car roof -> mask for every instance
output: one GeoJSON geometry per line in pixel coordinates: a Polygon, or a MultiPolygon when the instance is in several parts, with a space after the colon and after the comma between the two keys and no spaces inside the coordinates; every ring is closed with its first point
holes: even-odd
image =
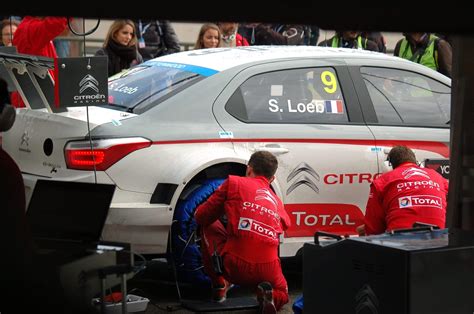
{"type": "Polygon", "coordinates": [[[381,53],[371,51],[354,49],[311,46],[247,46],[245,47],[221,48],[203,49],[187,51],[177,53],[157,58],[151,61],[168,62],[182,64],[188,64],[210,69],[221,71],[241,65],[262,61],[269,61],[281,59],[316,58],[335,58],[339,59],[362,58],[404,61],[401,59],[381,53]]]}

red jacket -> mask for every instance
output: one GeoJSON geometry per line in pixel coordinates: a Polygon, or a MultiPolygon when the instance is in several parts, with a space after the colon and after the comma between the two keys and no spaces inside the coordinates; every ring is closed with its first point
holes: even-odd
{"type": "MultiPolygon", "coordinates": [[[[63,17],[47,17],[41,18],[29,16],[25,16],[16,31],[12,42],[13,46],[16,46],[18,53],[53,58],[57,58],[57,54],[52,40],[61,34],[67,28],[67,18],[63,17]]],[[[12,94],[12,104],[17,107],[25,107],[17,91],[12,94]]],[[[54,78],[54,74],[53,70],[50,70],[53,80],[54,78]]]]}
{"type": "Polygon", "coordinates": [[[238,33],[236,35],[236,45],[237,47],[242,46],[249,46],[249,44],[246,38],[245,38],[241,35],[238,33]]]}
{"type": "Polygon", "coordinates": [[[262,176],[254,177],[240,177],[231,175],[211,196],[207,201],[199,206],[195,213],[195,218],[198,224],[206,226],[211,224],[225,214],[228,221],[226,228],[228,234],[228,238],[222,253],[223,255],[228,252],[250,262],[258,262],[271,261],[278,258],[279,235],[291,225],[290,220],[279,197],[272,191],[268,180],[262,176]]]}
{"type": "Polygon", "coordinates": [[[67,18],[63,17],[46,17],[42,18],[27,16],[25,16],[16,31],[13,40],[13,45],[17,47],[18,53],[28,54],[53,58],[58,57],[52,41],[56,37],[60,35],[67,28],[67,18]]]}
{"type": "Polygon", "coordinates": [[[448,181],[435,171],[427,168],[421,168],[413,163],[404,163],[393,170],[384,174],[372,182],[369,197],[366,208],[365,219],[365,230],[367,235],[374,234],[378,234],[395,229],[406,228],[412,228],[414,222],[420,222],[437,225],[441,228],[445,228],[446,208],[446,201],[448,189],[448,181]]]}

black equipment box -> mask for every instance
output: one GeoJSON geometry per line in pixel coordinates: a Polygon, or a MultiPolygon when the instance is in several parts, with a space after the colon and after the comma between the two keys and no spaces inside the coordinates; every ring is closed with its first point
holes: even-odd
{"type": "Polygon", "coordinates": [[[306,243],[303,249],[303,289],[305,313],[346,314],[352,313],[361,314],[470,314],[474,313],[474,233],[458,230],[441,229],[350,238],[334,241],[327,241],[326,245],[306,243]]]}

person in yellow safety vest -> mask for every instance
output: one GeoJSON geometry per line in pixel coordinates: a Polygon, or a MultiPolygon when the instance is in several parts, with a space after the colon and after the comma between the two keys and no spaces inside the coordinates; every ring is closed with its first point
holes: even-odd
{"type": "Polygon", "coordinates": [[[332,47],[337,47],[357,49],[367,50],[374,51],[379,51],[377,44],[373,41],[368,39],[361,36],[359,31],[337,31],[335,35],[331,38],[327,40],[320,42],[317,46],[332,47]]]}
{"type": "Polygon", "coordinates": [[[394,50],[394,55],[426,66],[443,74],[451,78],[452,70],[452,49],[449,43],[445,40],[429,33],[417,32],[411,32],[409,33],[404,33],[405,38],[398,41],[394,50]]]}

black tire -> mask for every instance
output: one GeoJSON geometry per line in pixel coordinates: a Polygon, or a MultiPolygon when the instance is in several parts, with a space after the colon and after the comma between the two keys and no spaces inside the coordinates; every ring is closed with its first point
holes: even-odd
{"type": "Polygon", "coordinates": [[[171,262],[175,264],[177,275],[179,281],[205,287],[210,287],[210,280],[204,271],[201,257],[200,244],[200,236],[197,230],[197,225],[194,219],[194,213],[197,207],[207,199],[222,183],[225,179],[207,179],[194,186],[184,194],[184,197],[179,199],[173,216],[173,220],[170,237],[171,240],[170,244],[171,262]]]}

